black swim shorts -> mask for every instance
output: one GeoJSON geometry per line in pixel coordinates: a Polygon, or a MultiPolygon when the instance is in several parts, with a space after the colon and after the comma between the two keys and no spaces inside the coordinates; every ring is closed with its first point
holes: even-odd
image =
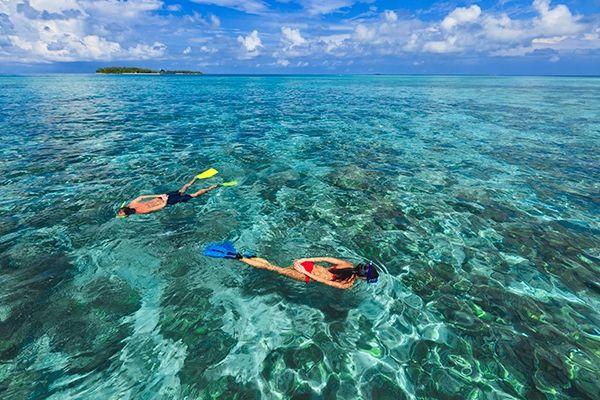
{"type": "Polygon", "coordinates": [[[168,198],[167,199],[167,205],[173,205],[179,203],[184,203],[192,199],[192,196],[188,194],[182,194],[178,191],[174,191],[174,192],[167,193],[168,198]]]}

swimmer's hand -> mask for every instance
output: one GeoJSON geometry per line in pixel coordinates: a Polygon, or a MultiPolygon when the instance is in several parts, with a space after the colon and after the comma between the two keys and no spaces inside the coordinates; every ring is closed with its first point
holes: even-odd
{"type": "Polygon", "coordinates": [[[308,258],[301,258],[293,261],[293,265],[295,266],[297,265],[302,267],[301,263],[308,261],[312,261],[312,259],[308,258]]]}
{"type": "Polygon", "coordinates": [[[302,259],[298,259],[300,260],[295,260],[293,263],[293,268],[297,271],[301,273],[306,274],[307,272],[304,267],[300,264],[303,262],[302,259]]]}

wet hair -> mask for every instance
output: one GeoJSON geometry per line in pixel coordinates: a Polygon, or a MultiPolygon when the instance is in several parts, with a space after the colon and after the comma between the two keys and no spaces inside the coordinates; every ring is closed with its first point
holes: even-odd
{"type": "Polygon", "coordinates": [[[122,207],[118,210],[122,211],[127,216],[131,215],[136,213],[136,210],[134,208],[126,207],[122,207]]]}
{"type": "Polygon", "coordinates": [[[367,279],[368,283],[373,283],[377,282],[379,274],[375,266],[372,262],[367,263],[362,263],[358,264],[352,268],[332,268],[328,270],[334,275],[334,281],[344,281],[350,278],[355,275],[361,278],[367,279]]]}

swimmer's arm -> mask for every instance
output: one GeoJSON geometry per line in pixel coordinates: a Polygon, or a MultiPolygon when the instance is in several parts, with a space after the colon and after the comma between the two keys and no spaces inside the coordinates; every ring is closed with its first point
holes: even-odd
{"type": "Polygon", "coordinates": [[[329,280],[320,276],[315,275],[307,271],[301,264],[302,260],[296,260],[294,263],[293,268],[298,272],[304,275],[309,277],[314,280],[327,285],[340,289],[347,289],[351,287],[354,280],[347,280],[342,282],[329,280]]]}
{"type": "Polygon", "coordinates": [[[353,281],[347,282],[346,283],[335,281],[328,280],[321,277],[305,271],[303,274],[309,277],[314,280],[324,284],[330,286],[340,289],[347,289],[351,287],[353,283],[353,281]]]}
{"type": "Polygon", "coordinates": [[[146,199],[155,198],[163,198],[167,195],[163,194],[157,194],[155,195],[149,195],[139,196],[135,199],[132,201],[138,201],[146,199]]]}
{"type": "Polygon", "coordinates": [[[324,262],[336,265],[336,266],[345,267],[349,267],[353,264],[347,261],[331,257],[314,257],[312,258],[304,258],[297,260],[300,263],[307,261],[314,262],[324,262]]]}

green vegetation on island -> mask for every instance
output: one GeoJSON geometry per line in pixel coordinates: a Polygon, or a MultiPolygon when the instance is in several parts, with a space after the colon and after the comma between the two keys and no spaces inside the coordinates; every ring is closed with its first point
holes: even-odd
{"type": "Polygon", "coordinates": [[[133,67],[104,67],[96,69],[96,73],[101,74],[145,74],[168,75],[199,75],[203,73],[198,71],[180,70],[153,70],[145,68],[133,67]]]}

